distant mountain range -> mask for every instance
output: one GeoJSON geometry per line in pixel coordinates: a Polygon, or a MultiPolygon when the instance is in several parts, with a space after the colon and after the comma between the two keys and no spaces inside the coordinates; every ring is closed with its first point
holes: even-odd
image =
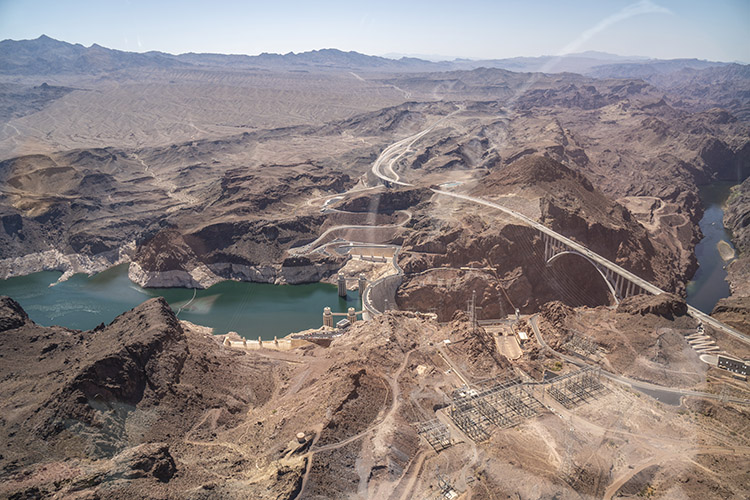
{"type": "Polygon", "coordinates": [[[201,53],[171,54],[160,52],[135,53],[106,48],[96,44],[89,47],[56,40],[44,35],[34,40],[5,40],[0,43],[0,84],[24,83],[38,85],[40,80],[63,76],[64,81],[103,77],[124,78],[134,77],[138,71],[154,72],[169,70],[296,72],[314,73],[329,72],[352,72],[372,78],[401,74],[463,72],[484,68],[522,73],[576,73],[595,78],[641,79],[695,107],[723,106],[744,119],[750,118],[750,65],[689,59],[660,60],[621,56],[598,52],[587,52],[562,56],[521,57],[489,60],[456,59],[452,61],[430,61],[413,57],[390,58],[332,49],[315,50],[301,53],[274,54],[266,53],[254,56],[201,53]]]}
{"type": "Polygon", "coordinates": [[[96,44],[89,47],[56,40],[44,35],[34,40],[5,40],[0,43],[0,74],[11,75],[80,74],[98,74],[134,68],[175,68],[230,67],[240,69],[253,69],[307,71],[322,71],[339,70],[392,73],[415,72],[434,72],[475,69],[480,67],[504,69],[517,72],[543,72],[548,73],[571,72],[600,77],[631,77],[646,78],[682,70],[698,70],[731,65],[727,63],[688,59],[662,60],[620,56],[599,52],[587,52],[562,56],[521,57],[486,60],[457,59],[450,61],[436,61],[404,56],[397,59],[331,49],[325,49],[299,53],[275,54],[264,53],[256,56],[201,53],[189,53],[177,55],[160,52],[135,53],[105,48],[96,44]]]}

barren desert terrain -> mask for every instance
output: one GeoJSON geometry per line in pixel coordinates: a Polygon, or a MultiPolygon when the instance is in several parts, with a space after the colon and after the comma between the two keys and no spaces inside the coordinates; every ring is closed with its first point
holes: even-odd
{"type": "Polygon", "coordinates": [[[209,328],[179,320],[164,299],[151,300],[90,331],[36,325],[13,297],[0,297],[0,496],[4,498],[150,498],[389,499],[746,498],[750,493],[750,387],[717,364],[720,357],[750,360],[750,245],[748,241],[750,134],[747,66],[691,60],[655,61],[564,59],[558,73],[532,71],[546,61],[526,59],[438,63],[405,58],[396,60],[328,49],[287,55],[139,54],[42,39],[0,42],[0,279],[46,270],[95,273],[126,263],[130,280],[144,287],[206,288],[225,279],[286,285],[324,281],[355,289],[362,273],[362,312],[347,329],[321,327],[274,343],[212,335],[209,328]],[[695,254],[703,211],[700,188],[718,181],[736,182],[723,214],[737,254],[727,266],[731,293],[708,315],[686,305],[685,294],[698,265],[695,254]]]}

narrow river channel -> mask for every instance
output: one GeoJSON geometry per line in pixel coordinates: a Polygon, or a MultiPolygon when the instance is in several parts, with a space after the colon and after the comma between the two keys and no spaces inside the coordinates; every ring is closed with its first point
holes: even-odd
{"type": "Polygon", "coordinates": [[[704,237],[696,247],[695,253],[700,267],[687,287],[687,302],[691,305],[704,312],[710,314],[718,300],[729,296],[730,291],[726,276],[726,266],[731,259],[727,258],[735,250],[731,242],[731,234],[723,225],[724,206],[729,195],[731,187],[737,183],[730,182],[717,182],[700,189],[700,196],[704,206],[705,212],[699,224],[704,237]],[[726,259],[722,258],[723,251],[726,259]]]}

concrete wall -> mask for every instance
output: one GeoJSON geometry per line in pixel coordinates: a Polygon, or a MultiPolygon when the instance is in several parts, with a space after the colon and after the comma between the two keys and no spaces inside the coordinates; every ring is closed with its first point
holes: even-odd
{"type": "Polygon", "coordinates": [[[349,254],[353,256],[359,256],[364,258],[371,257],[384,257],[389,260],[392,259],[395,254],[395,248],[391,246],[353,246],[350,250],[349,254]]]}
{"type": "Polygon", "coordinates": [[[393,310],[397,308],[396,303],[396,292],[403,280],[403,271],[398,265],[398,252],[401,247],[392,247],[394,250],[391,260],[392,266],[396,270],[396,274],[390,275],[380,279],[371,284],[366,288],[363,303],[363,319],[368,320],[377,315],[381,314],[385,309],[385,302],[387,299],[389,308],[393,310]]]}
{"type": "Polygon", "coordinates": [[[403,281],[403,276],[399,274],[384,277],[370,285],[366,290],[365,295],[365,299],[363,303],[365,311],[372,316],[382,313],[385,309],[385,302],[387,299],[389,309],[396,309],[396,291],[403,281]]]}
{"type": "MultiPolygon", "coordinates": [[[[289,339],[283,338],[283,339],[264,341],[260,343],[256,340],[247,340],[246,343],[239,341],[229,341],[228,346],[236,349],[253,350],[266,349],[283,351],[290,350],[310,344],[308,341],[300,339],[289,339]]],[[[225,340],[224,345],[227,345],[225,340]]]]}

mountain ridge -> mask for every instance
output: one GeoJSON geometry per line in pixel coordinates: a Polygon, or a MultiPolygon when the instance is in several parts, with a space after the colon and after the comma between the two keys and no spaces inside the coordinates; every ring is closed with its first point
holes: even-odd
{"type": "Polygon", "coordinates": [[[175,54],[160,51],[134,52],[108,48],[95,43],[90,46],[58,40],[42,34],[38,39],[26,40],[7,39],[0,42],[0,74],[45,74],[79,72],[93,74],[139,67],[152,67],[193,68],[206,66],[322,70],[363,70],[389,72],[431,72],[474,69],[485,67],[524,72],[545,72],[549,73],[572,72],[598,77],[612,77],[629,78],[641,75],[663,74],[688,68],[701,69],[726,66],[731,63],[693,59],[651,59],[640,56],[623,56],[594,51],[556,56],[549,55],[492,59],[459,59],[434,61],[405,55],[397,59],[332,48],[326,48],[296,53],[290,52],[284,54],[263,52],[257,55],[190,52],[175,54]]]}

